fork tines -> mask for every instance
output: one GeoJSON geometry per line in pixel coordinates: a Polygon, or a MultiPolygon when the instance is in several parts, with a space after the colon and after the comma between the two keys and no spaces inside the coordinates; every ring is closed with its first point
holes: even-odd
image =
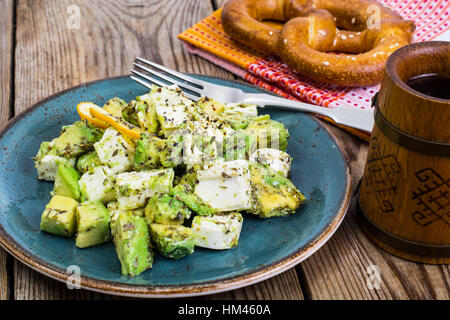
{"type": "Polygon", "coordinates": [[[181,88],[187,97],[194,100],[198,100],[204,93],[204,82],[168,68],[151,61],[139,57],[138,56],[133,64],[135,68],[131,70],[131,78],[142,85],[148,88],[151,88],[153,83],[158,86],[165,86],[176,85],[181,88]]]}

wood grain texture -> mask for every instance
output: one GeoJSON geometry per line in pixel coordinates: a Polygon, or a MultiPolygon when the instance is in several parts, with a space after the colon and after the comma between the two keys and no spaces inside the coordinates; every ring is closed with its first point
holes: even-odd
{"type": "MultiPolygon", "coordinates": [[[[361,231],[356,219],[355,201],[353,199],[346,217],[334,236],[316,253],[296,268],[304,275],[302,288],[305,293],[306,298],[315,299],[450,299],[450,266],[444,265],[425,265],[406,261],[389,254],[375,246],[361,231]],[[380,278],[378,289],[376,285],[377,280],[375,272],[378,267],[380,278]]],[[[326,124],[339,138],[344,144],[350,160],[353,182],[353,189],[355,189],[363,173],[365,160],[367,153],[367,144],[339,129],[326,124]]]]}
{"type": "Polygon", "coordinates": [[[215,299],[232,300],[300,300],[304,299],[303,293],[295,269],[291,269],[277,276],[251,286],[227,292],[207,296],[204,298],[215,300],[215,299]]]}
{"type": "MultiPolygon", "coordinates": [[[[13,34],[14,30],[13,25],[14,4],[13,0],[0,1],[0,34],[2,35],[0,38],[0,79],[2,84],[0,87],[0,128],[11,118],[11,86],[12,76],[11,72],[13,65],[12,55],[13,49],[13,34]]],[[[0,247],[0,300],[8,299],[9,295],[9,279],[8,260],[12,258],[0,247]]]]}
{"type": "MultiPolygon", "coordinates": [[[[48,95],[81,83],[106,77],[127,74],[134,57],[139,55],[182,71],[206,74],[227,78],[234,78],[231,74],[186,52],[176,38],[177,34],[213,11],[212,3],[219,8],[226,0],[146,1],[104,1],[70,0],[55,1],[47,0],[18,0],[15,63],[15,112],[19,112],[48,95]],[[67,8],[74,4],[80,8],[81,20],[80,29],[67,29],[67,8]]],[[[310,299],[450,299],[450,270],[448,266],[434,266],[411,263],[394,257],[375,247],[361,232],[355,220],[354,202],[348,214],[341,227],[326,245],[299,266],[273,278],[252,286],[228,292],[202,297],[208,299],[303,299],[303,294],[310,299]],[[379,266],[381,277],[380,289],[370,289],[367,284],[374,282],[366,268],[372,265],[379,266]]],[[[13,278],[14,299],[116,299],[117,297],[99,294],[84,290],[68,290],[65,285],[44,276],[15,261],[13,278]]],[[[354,188],[362,175],[368,145],[339,129],[329,126],[344,144],[349,156],[353,176],[354,188]]],[[[0,290],[5,290],[4,256],[0,251],[0,290]]],[[[3,36],[0,59],[5,59],[10,49],[6,50],[3,36]]],[[[0,107],[4,108],[5,94],[8,90],[2,92],[0,107]]],[[[0,6],[12,4],[11,0],[0,2],[0,6]]],[[[3,63],[0,68],[3,81],[5,69],[3,63]]],[[[6,10],[0,10],[1,22],[6,10]]]]}
{"type": "MultiPolygon", "coordinates": [[[[139,55],[180,71],[210,75],[226,78],[234,78],[231,74],[187,52],[176,38],[178,34],[213,11],[210,0],[168,1],[107,1],[69,0],[58,1],[44,0],[19,0],[17,5],[16,72],[15,91],[16,95],[15,106],[16,113],[24,110],[32,104],[51,94],[84,82],[117,75],[128,74],[134,58],[139,55]],[[81,14],[80,29],[69,29],[66,22],[72,17],[67,12],[69,5],[78,5],[81,14]]],[[[116,297],[94,293],[84,290],[68,290],[65,285],[41,275],[17,261],[14,264],[14,295],[16,299],[107,299],[116,297]]],[[[242,298],[259,299],[302,299],[303,297],[295,270],[291,270],[276,277],[250,287],[208,297],[212,299],[242,298]]]]}

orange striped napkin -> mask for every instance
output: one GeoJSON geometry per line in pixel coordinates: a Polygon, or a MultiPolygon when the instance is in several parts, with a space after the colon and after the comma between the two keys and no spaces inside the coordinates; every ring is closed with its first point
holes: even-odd
{"type": "MultiPolygon", "coordinates": [[[[338,108],[343,106],[366,109],[371,107],[371,98],[379,90],[379,86],[354,88],[342,87],[315,82],[305,81],[291,71],[292,70],[277,57],[264,54],[234,42],[224,31],[221,25],[221,9],[220,9],[177,36],[184,42],[188,51],[204,58],[232,72],[242,78],[254,84],[290,99],[295,99],[326,107],[338,108]]],[[[380,2],[398,13],[406,19],[415,21],[417,29],[414,35],[414,41],[445,40],[450,41],[450,0],[381,0],[380,2]]],[[[368,141],[369,137],[367,133],[351,128],[343,128],[368,141]]]]}

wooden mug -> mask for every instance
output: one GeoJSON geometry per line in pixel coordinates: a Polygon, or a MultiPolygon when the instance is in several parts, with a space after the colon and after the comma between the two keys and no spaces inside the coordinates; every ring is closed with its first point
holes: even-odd
{"type": "Polygon", "coordinates": [[[438,74],[450,77],[450,42],[433,41],[411,44],[397,50],[389,57],[379,93],[374,97],[375,115],[375,124],[372,134],[365,169],[358,196],[358,208],[361,226],[366,235],[376,244],[391,253],[409,260],[433,264],[450,263],[450,100],[429,96],[413,89],[406,84],[407,80],[419,75],[428,74],[438,74]]]}

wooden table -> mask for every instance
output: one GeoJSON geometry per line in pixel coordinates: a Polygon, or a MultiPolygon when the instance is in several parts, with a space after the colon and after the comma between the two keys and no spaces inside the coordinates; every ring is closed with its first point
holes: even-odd
{"type": "MultiPolygon", "coordinates": [[[[188,53],[175,36],[209,14],[225,2],[220,0],[157,0],[153,1],[137,0],[0,0],[0,75],[2,83],[0,94],[0,121],[2,125],[34,103],[56,92],[85,82],[112,76],[128,74],[135,56],[142,56],[180,71],[211,75],[234,80],[232,74],[202,59],[188,53]],[[79,29],[75,17],[78,9],[80,13],[79,29]]],[[[355,220],[354,200],[345,219],[335,235],[314,255],[295,267],[275,277],[252,286],[228,292],[202,297],[209,299],[450,299],[450,267],[443,265],[424,265],[401,260],[375,247],[361,232],[355,220]],[[379,283],[375,273],[377,269],[380,273],[379,283]]],[[[70,290],[63,284],[46,277],[30,269],[0,249],[0,299],[110,299],[115,297],[82,290],[70,290]]],[[[367,152],[368,144],[332,126],[332,131],[342,140],[350,159],[354,189],[361,177],[367,152]]]]}

